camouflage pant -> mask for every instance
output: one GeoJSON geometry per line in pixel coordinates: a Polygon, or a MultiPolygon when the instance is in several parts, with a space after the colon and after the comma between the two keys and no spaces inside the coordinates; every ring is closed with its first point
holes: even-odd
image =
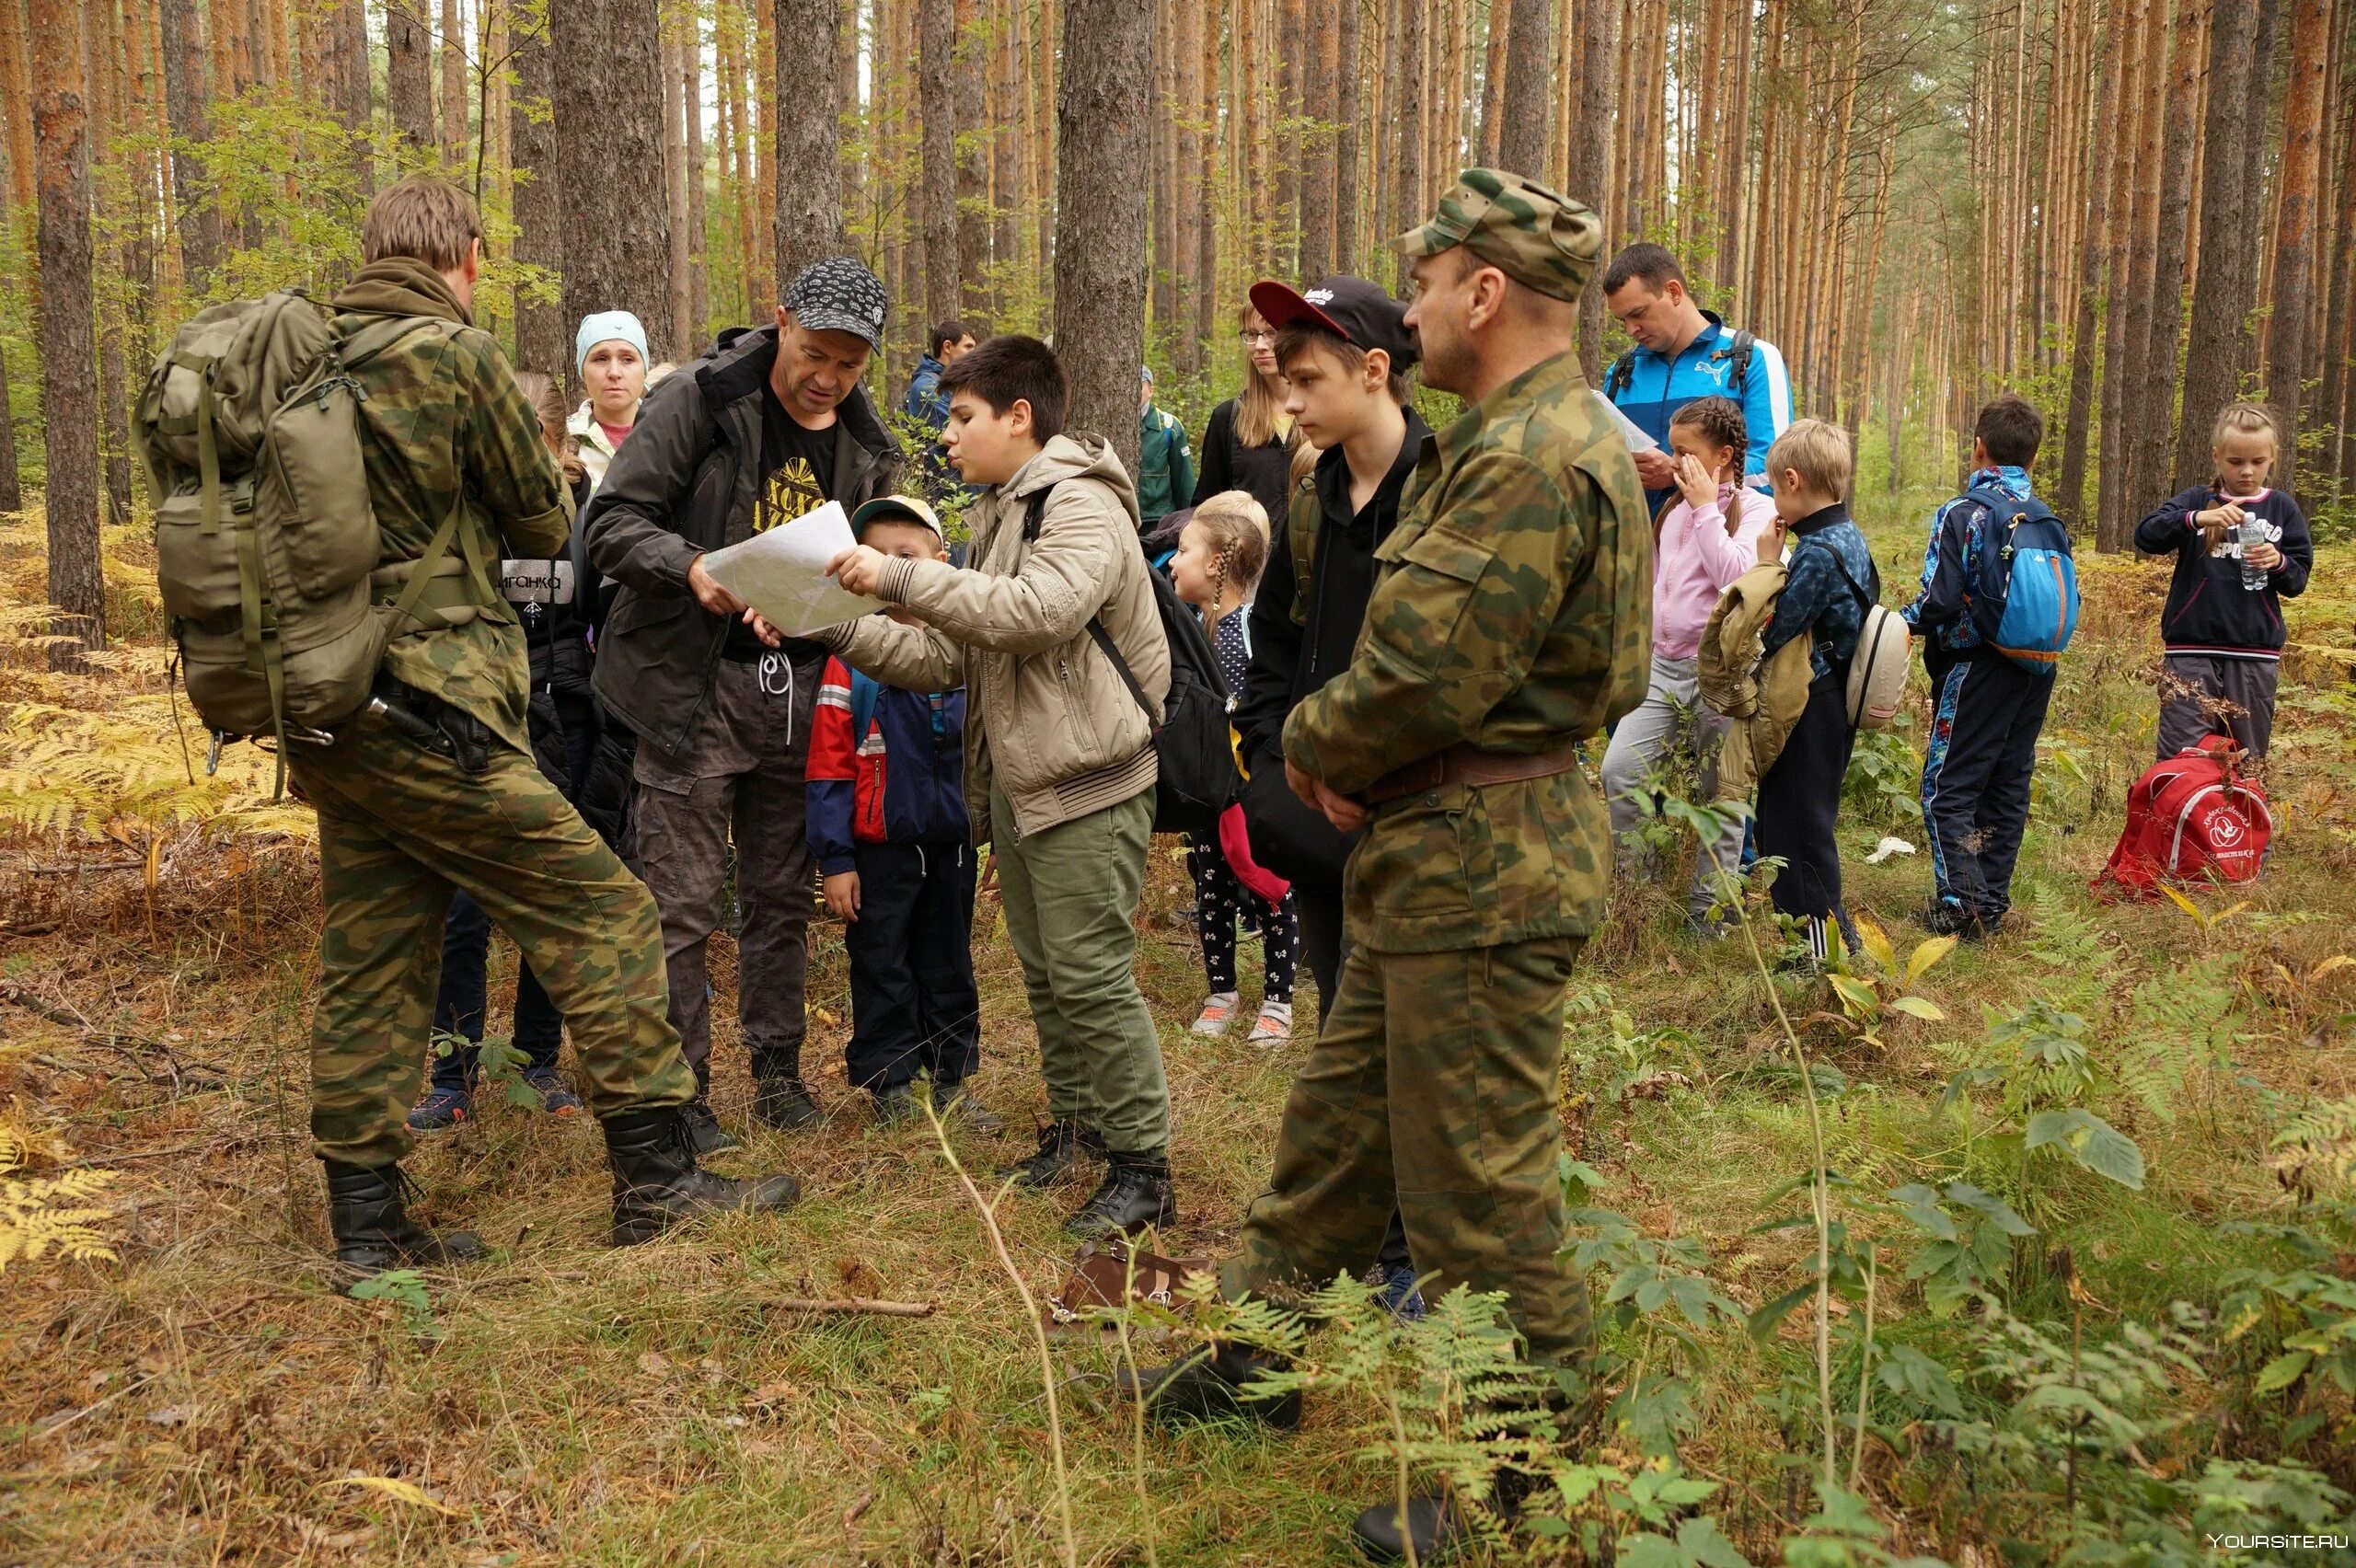
{"type": "Polygon", "coordinates": [[[1379,952],[1356,945],[1345,959],[1337,1000],[1285,1105],[1271,1187],[1250,1207],[1239,1253],[1221,1272],[1229,1294],[1280,1295],[1363,1269],[1383,1241],[1395,1197],[1415,1265],[1435,1295],[1461,1285],[1502,1293],[1534,1360],[1557,1366],[1580,1364],[1591,1343],[1590,1304],[1585,1285],[1559,1257],[1565,1219],[1557,1170],[1563,1144],[1557,1102],[1565,986],[1582,940],[1563,935],[1492,947],[1426,953],[1379,952]]]}
{"type": "Polygon", "coordinates": [[[404,1121],[424,1073],[445,911],[455,890],[467,892],[515,943],[570,1026],[589,1105],[599,1116],[636,1105],[686,1102],[694,1084],[666,1016],[661,931],[652,896],[527,757],[492,741],[488,769],[478,775],[375,721],[349,724],[330,748],[291,747],[290,772],[318,814],[325,918],[312,1045],[312,1131],[318,1156],[374,1169],[401,1159],[413,1143],[404,1121]]]}

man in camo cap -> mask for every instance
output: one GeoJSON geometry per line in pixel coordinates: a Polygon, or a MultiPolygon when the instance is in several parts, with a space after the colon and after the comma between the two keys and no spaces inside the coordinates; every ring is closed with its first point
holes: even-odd
{"type": "MultiPolygon", "coordinates": [[[[1346,870],[1345,920],[1353,942],[1329,1020],[1288,1096],[1270,1188],[1250,1207],[1239,1253],[1221,1272],[1226,1291],[1282,1296],[1357,1270],[1381,1241],[1394,1193],[1426,1292],[1500,1291],[1531,1361],[1556,1373],[1565,1406],[1582,1400],[1592,1334],[1585,1283],[1564,1263],[1558,1099],[1565,988],[1580,946],[1601,918],[1611,864],[1606,811],[1577,766],[1579,743],[1642,701],[1648,665],[1651,539],[1643,494],[1624,443],[1587,386],[1574,351],[1576,300],[1600,249],[1600,227],[1589,210],[1520,176],[1484,168],[1465,171],[1429,222],[1393,243],[1412,262],[1424,381],[1465,398],[1464,414],[1426,443],[1394,528],[1376,553],[1380,572],[1351,666],[1294,709],[1283,732],[1288,781],[1342,831],[1368,831],[1346,870]]],[[[1262,1363],[1243,1346],[1224,1346],[1139,1379],[1145,1398],[1168,1414],[1251,1413],[1282,1425],[1299,1421],[1299,1401],[1251,1401],[1238,1392],[1262,1363]]],[[[1430,1562],[1470,1539],[1469,1500],[1438,1495],[1367,1509],[1353,1532],[1369,1555],[1430,1562]]],[[[1508,1513],[1519,1500],[1509,1476],[1493,1505],[1508,1513]]]]}

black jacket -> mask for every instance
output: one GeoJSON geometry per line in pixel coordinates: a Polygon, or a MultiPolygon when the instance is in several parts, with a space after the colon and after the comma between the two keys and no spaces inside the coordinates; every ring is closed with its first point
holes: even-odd
{"type": "MultiPolygon", "coordinates": [[[[680,751],[707,709],[731,619],[702,609],[687,588],[687,569],[699,555],[722,547],[732,530],[747,528],[762,483],[763,400],[778,347],[776,328],[725,331],[710,352],[665,379],[645,400],[631,435],[616,455],[583,523],[590,561],[621,585],[601,635],[595,680],[597,696],[647,742],[666,752],[680,751]]],[[[895,487],[899,451],[860,386],[839,408],[831,494],[847,511],[895,487]]]]}
{"type": "Polygon", "coordinates": [[[1216,494],[1237,488],[1246,490],[1261,502],[1272,524],[1283,515],[1290,488],[1291,446],[1284,437],[1258,446],[1245,445],[1234,428],[1238,403],[1231,398],[1217,406],[1210,417],[1201,450],[1201,467],[1192,502],[1197,505],[1216,494]]]}
{"type": "Polygon", "coordinates": [[[1397,522],[1402,496],[1431,432],[1410,407],[1400,452],[1363,510],[1352,513],[1347,457],[1338,445],[1324,452],[1303,486],[1312,493],[1320,517],[1310,569],[1307,603],[1299,605],[1288,510],[1274,518],[1269,561],[1250,612],[1252,658],[1242,697],[1232,718],[1250,772],[1242,801],[1255,858],[1281,876],[1329,894],[1338,893],[1344,866],[1357,837],[1338,835],[1322,816],[1302,805],[1286,785],[1281,739],[1285,721],[1296,705],[1348,668],[1378,577],[1374,553],[1397,522]]]}
{"type": "Polygon", "coordinates": [[[2241,502],[2246,513],[2267,524],[2269,538],[2283,559],[2269,573],[2267,588],[2253,592],[2242,586],[2239,540],[2229,538],[2212,554],[2192,514],[2220,504],[2219,493],[2207,486],[2181,491],[2143,518],[2133,534],[2136,548],[2149,555],[2175,554],[2176,561],[2159,629],[2169,651],[2230,656],[2269,655],[2283,647],[2286,632],[2278,600],[2299,595],[2304,589],[2313,563],[2313,546],[2306,520],[2286,491],[2269,489],[2258,499],[2241,502]]]}

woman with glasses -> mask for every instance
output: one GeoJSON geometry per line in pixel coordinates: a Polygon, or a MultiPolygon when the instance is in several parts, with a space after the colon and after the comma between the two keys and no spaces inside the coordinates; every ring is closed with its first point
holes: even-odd
{"type": "Polygon", "coordinates": [[[1291,478],[1293,449],[1301,440],[1289,415],[1283,410],[1287,386],[1277,369],[1274,331],[1257,311],[1246,306],[1240,315],[1240,336],[1248,355],[1246,385],[1241,395],[1219,404],[1212,412],[1201,450],[1201,469],[1193,498],[1196,505],[1223,491],[1240,489],[1251,493],[1271,519],[1286,516],[1291,478]]]}

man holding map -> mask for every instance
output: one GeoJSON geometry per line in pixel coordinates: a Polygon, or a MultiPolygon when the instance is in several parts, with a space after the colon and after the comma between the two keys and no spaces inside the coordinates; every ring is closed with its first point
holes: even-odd
{"type": "Polygon", "coordinates": [[[826,648],[784,635],[707,571],[703,557],[838,502],[846,510],[896,488],[898,452],[859,382],[888,317],[884,285],[857,259],[841,256],[814,263],[795,277],[771,327],[734,329],[652,392],[587,514],[583,528],[592,562],[622,587],[604,630],[595,684],[599,698],[639,733],[637,835],[643,876],[660,908],[669,980],[669,1013],[699,1082],[689,1118],[699,1153],[732,1146],[709,1108],[710,1036],[705,947],[720,919],[733,838],[740,910],[739,1018],[754,1080],[753,1117],[772,1129],[814,1128],[824,1114],[801,1076],[804,980],[814,873],[804,831],[804,766],[826,648]]]}

